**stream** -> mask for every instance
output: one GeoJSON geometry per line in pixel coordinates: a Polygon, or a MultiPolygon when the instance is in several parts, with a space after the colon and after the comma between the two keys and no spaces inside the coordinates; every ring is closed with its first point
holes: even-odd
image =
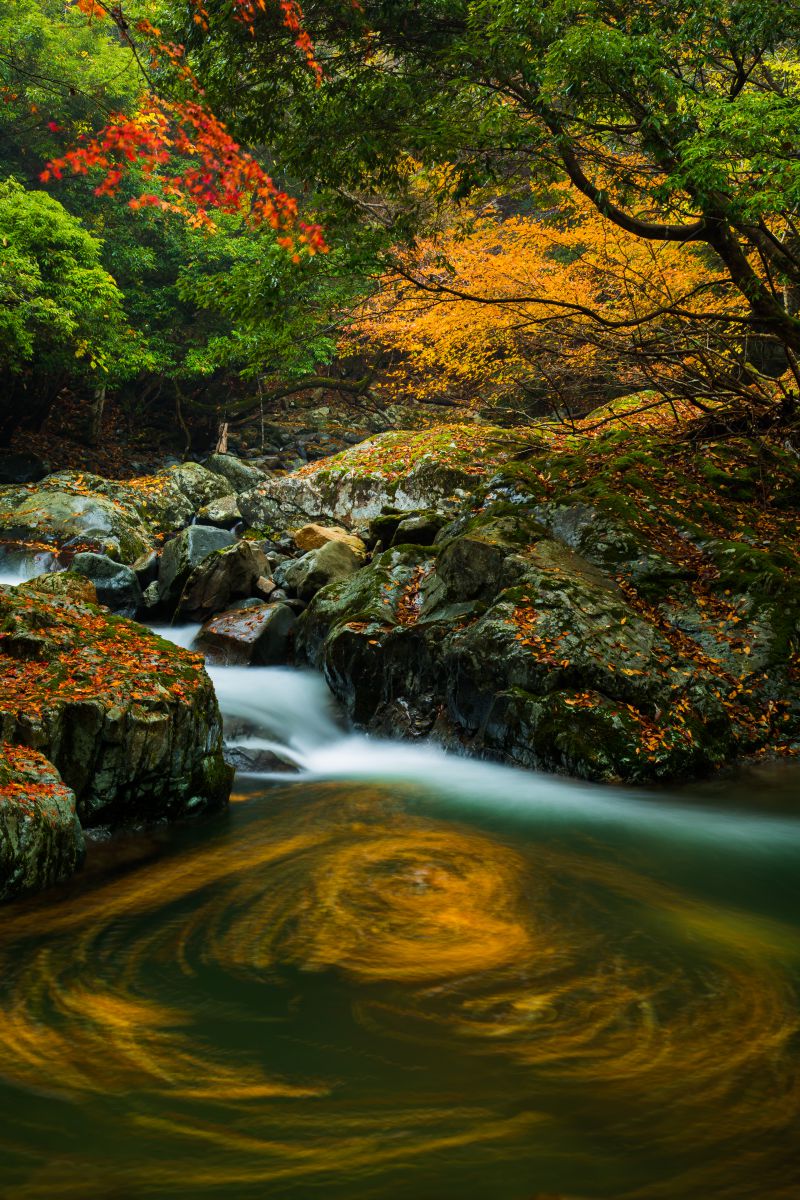
{"type": "Polygon", "coordinates": [[[4,907],[0,930],[0,1196],[22,1200],[136,1200],[155,1197],[299,1200],[629,1200],[795,1200],[800,1193],[800,819],[795,815],[800,773],[797,763],[764,765],[674,793],[594,786],[457,757],[429,745],[380,741],[344,729],[320,677],[288,669],[219,668],[211,670],[239,769],[230,810],[204,821],[92,841],[84,873],[52,892],[4,907]]]}

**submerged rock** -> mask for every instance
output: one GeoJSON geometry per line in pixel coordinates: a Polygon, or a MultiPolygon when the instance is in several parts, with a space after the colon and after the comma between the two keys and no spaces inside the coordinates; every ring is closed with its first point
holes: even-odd
{"type": "Polygon", "coordinates": [[[84,826],[121,825],[183,814],[226,803],[232,775],[223,760],[221,720],[211,684],[199,658],[167,642],[132,622],[68,598],[46,596],[29,587],[0,591],[0,740],[24,745],[43,753],[60,773],[65,785],[75,793],[79,818],[84,826]]]}
{"type": "Polygon", "coordinates": [[[0,902],[24,893],[45,888],[70,876],[81,864],[84,853],[84,839],[77,816],[74,792],[63,783],[57,770],[44,756],[26,747],[0,743],[0,902]]]}

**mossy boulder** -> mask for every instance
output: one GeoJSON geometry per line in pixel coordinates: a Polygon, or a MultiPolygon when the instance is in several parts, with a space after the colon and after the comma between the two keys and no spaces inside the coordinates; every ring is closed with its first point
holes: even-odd
{"type": "Polygon", "coordinates": [[[271,571],[267,556],[260,547],[249,541],[240,541],[223,547],[203,556],[185,580],[178,599],[176,613],[190,619],[204,619],[214,613],[219,613],[228,608],[232,601],[258,596],[260,581],[270,580],[271,571]]]}
{"type": "Polygon", "coordinates": [[[229,491],[236,493],[251,489],[264,482],[267,477],[264,471],[234,455],[218,453],[214,453],[205,460],[204,467],[209,471],[223,478],[228,486],[229,491]]]}
{"type": "Polygon", "coordinates": [[[92,489],[93,477],[73,472],[62,472],[30,487],[23,496],[16,490],[0,493],[0,535],[4,540],[30,544],[46,543],[59,550],[68,547],[73,551],[94,550],[123,561],[131,561],[152,547],[152,533],[131,505],[111,498],[92,489]]]}
{"type": "Polygon", "coordinates": [[[285,529],[301,522],[297,519],[336,520],[350,526],[378,516],[387,505],[403,512],[424,509],[455,509],[479,481],[487,476],[518,447],[518,439],[506,431],[483,426],[449,425],[421,431],[388,431],[334,456],[308,465],[290,475],[269,480],[239,496],[239,506],[246,521],[255,528],[285,529]]]}
{"type": "Polygon", "coordinates": [[[138,624],[67,597],[48,596],[30,587],[0,590],[0,739],[40,751],[57,768],[66,786],[75,793],[79,818],[84,826],[121,825],[177,816],[226,803],[232,777],[223,760],[221,721],[213,690],[200,658],[165,641],[138,624]]]}
{"type": "Polygon", "coordinates": [[[65,879],[77,869],[83,859],[84,839],[76,811],[75,793],[64,784],[56,768],[44,756],[29,748],[0,741],[0,902],[24,893],[42,889],[65,879]]]}
{"type": "Polygon", "coordinates": [[[18,586],[20,591],[38,593],[44,596],[54,596],[90,604],[98,604],[97,592],[94,583],[83,575],[72,571],[59,571],[37,576],[18,586]]]}
{"type": "MultiPolygon", "coordinates": [[[[393,733],[402,709],[415,732],[433,732],[478,751],[529,767],[564,771],[590,778],[638,780],[687,777],[706,773],[738,753],[752,752],[799,735],[797,682],[792,675],[790,647],[797,645],[796,616],[787,617],[795,633],[785,640],[777,674],[764,675],[775,609],[745,590],[737,597],[738,612],[750,615],[734,637],[701,588],[718,583],[712,564],[680,538],[675,560],[663,540],[651,545],[641,528],[625,526],[618,507],[606,512],[579,500],[572,514],[566,500],[556,504],[497,497],[496,490],[439,531],[435,547],[399,546],[376,556],[369,568],[318,593],[298,624],[298,657],[321,668],[354,722],[393,733]]],[[[759,562],[758,580],[772,578],[759,562]]]]}

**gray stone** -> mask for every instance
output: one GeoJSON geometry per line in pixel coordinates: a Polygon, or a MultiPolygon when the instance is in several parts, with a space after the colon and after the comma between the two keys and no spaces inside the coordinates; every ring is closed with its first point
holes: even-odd
{"type": "Polygon", "coordinates": [[[76,555],[73,560],[71,570],[76,573],[85,576],[94,585],[98,602],[123,616],[134,617],[143,602],[142,590],[137,575],[132,568],[114,561],[103,555],[89,552],[76,555]]]}
{"type": "Polygon", "coordinates": [[[301,600],[308,600],[323,587],[347,578],[363,566],[363,557],[356,553],[346,544],[336,541],[330,541],[297,559],[281,564],[274,575],[276,583],[288,591],[295,593],[301,600]]]}
{"type": "Polygon", "coordinates": [[[51,541],[60,546],[69,541],[82,545],[86,543],[128,563],[152,548],[152,538],[148,529],[133,513],[112,500],[97,494],[78,494],[68,491],[42,489],[30,494],[11,511],[5,510],[0,517],[0,528],[4,528],[9,539],[32,541],[51,541]]]}
{"type": "Polygon", "coordinates": [[[204,524],[226,529],[232,529],[238,524],[242,522],[242,517],[235,494],[231,494],[212,501],[200,509],[198,513],[198,520],[204,524]]]}
{"type": "Polygon", "coordinates": [[[191,502],[195,511],[214,500],[230,494],[234,491],[228,480],[197,463],[185,462],[170,468],[167,474],[191,502]]]}
{"type": "Polygon", "coordinates": [[[206,469],[224,478],[233,492],[239,492],[251,489],[264,482],[267,477],[264,472],[252,464],[243,462],[240,458],[230,454],[222,454],[214,453],[207,458],[204,465],[206,469]]]}
{"type": "Polygon", "coordinates": [[[185,617],[203,619],[211,614],[220,612],[227,608],[232,600],[252,597],[259,589],[259,581],[270,577],[270,568],[265,554],[257,545],[249,541],[241,541],[206,555],[186,580],[181,590],[177,611],[185,617]]]}
{"type": "Polygon", "coordinates": [[[207,526],[193,525],[183,531],[165,545],[160,558],[158,580],[161,600],[168,602],[177,600],[183,586],[193,569],[199,565],[207,556],[234,544],[236,540],[230,532],[207,526]]]}

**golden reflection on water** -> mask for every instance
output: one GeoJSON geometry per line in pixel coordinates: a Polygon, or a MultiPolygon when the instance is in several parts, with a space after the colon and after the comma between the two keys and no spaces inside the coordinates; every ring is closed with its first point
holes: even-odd
{"type": "MultiPolygon", "coordinates": [[[[798,1004],[784,962],[797,948],[784,928],[698,904],[645,877],[597,858],[526,847],[524,854],[482,833],[405,814],[372,789],[360,788],[343,801],[340,788],[320,788],[298,813],[250,824],[224,841],[145,866],[59,905],[7,908],[0,934],[0,970],[9,983],[0,992],[0,1077],[21,1088],[76,1098],[118,1097],[131,1127],[167,1148],[153,1160],[127,1163],[127,1178],[151,1191],[180,1193],[382,1169],[471,1146],[547,1145],[559,1116],[536,1096],[560,1087],[564,1100],[604,1110],[608,1128],[642,1125],[652,1146],[709,1155],[707,1165],[688,1169],[684,1191],[664,1192],[657,1183],[619,1190],[627,1196],[752,1195],[736,1189],[741,1166],[772,1173],[772,1196],[791,1195],[789,1147],[799,1131],[798,1004]],[[198,1037],[192,1027],[207,1002],[201,995],[187,1008],[187,987],[208,967],[272,989],[285,969],[338,973],[348,979],[354,1012],[366,1030],[392,1042],[404,1039],[474,1060],[475,1094],[482,1097],[481,1062],[500,1054],[528,1079],[524,1110],[500,1117],[497,1108],[448,1095],[400,1094],[365,1100],[339,1099],[337,1079],[288,1078],[269,1069],[269,1023],[256,1054],[225,1050],[198,1037]]],[[[80,1173],[81,1191],[70,1192],[63,1169],[38,1168],[14,1194],[24,1198],[104,1195],[104,1171],[88,1162],[80,1173]]]]}

